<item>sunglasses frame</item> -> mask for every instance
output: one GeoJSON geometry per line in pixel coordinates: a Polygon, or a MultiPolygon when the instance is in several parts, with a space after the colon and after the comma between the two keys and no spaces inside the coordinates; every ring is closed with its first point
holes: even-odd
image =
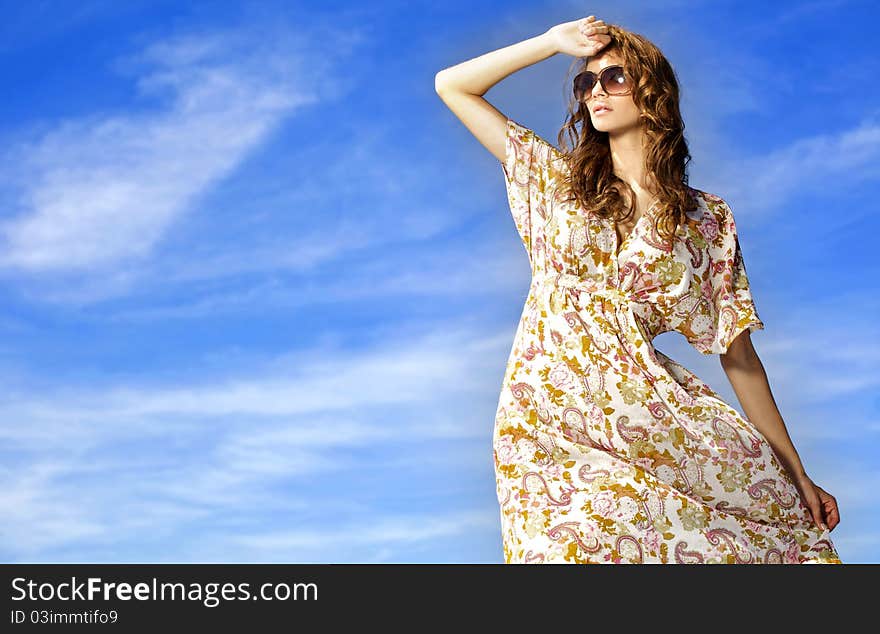
{"type": "Polygon", "coordinates": [[[606,81],[610,80],[610,72],[619,69],[623,72],[624,76],[629,77],[622,65],[608,65],[599,72],[597,78],[592,81],[592,85],[584,91],[583,95],[578,99],[577,91],[576,87],[579,79],[586,75],[597,75],[591,71],[583,71],[577,74],[573,80],[573,92],[577,100],[582,102],[589,98],[586,95],[591,94],[597,80],[599,81],[603,90],[609,95],[626,95],[632,93],[632,86],[625,92],[615,92],[609,91],[606,85],[606,81]]]}

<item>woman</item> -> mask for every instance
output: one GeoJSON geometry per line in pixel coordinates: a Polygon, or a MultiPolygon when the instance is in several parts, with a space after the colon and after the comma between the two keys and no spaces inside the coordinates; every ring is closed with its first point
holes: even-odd
{"type": "Polygon", "coordinates": [[[836,499],[809,478],[775,405],[761,361],[751,343],[750,332],[764,327],[752,298],[731,209],[721,197],[688,186],[685,165],[690,158],[683,134],[675,72],[659,50],[643,37],[591,17],[554,26],[546,33],[441,71],[436,78],[436,91],[447,105],[502,164],[511,211],[531,264],[532,282],[509,359],[496,414],[493,447],[505,562],[595,563],[842,563],[828,533],[840,522],[836,499]],[[581,58],[564,131],[573,141],[572,151],[560,151],[530,129],[503,115],[481,96],[504,76],[558,53],[581,58]],[[651,339],[666,331],[678,331],[701,353],[717,354],[747,416],[738,412],[689,370],[654,348],[651,339]]]}

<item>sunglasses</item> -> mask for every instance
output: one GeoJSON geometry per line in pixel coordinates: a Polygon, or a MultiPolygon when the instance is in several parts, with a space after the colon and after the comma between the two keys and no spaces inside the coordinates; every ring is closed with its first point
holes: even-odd
{"type": "Polygon", "coordinates": [[[597,79],[606,93],[610,95],[624,95],[630,93],[632,89],[632,82],[630,78],[624,71],[623,67],[619,65],[613,65],[604,68],[598,75],[591,71],[584,71],[575,76],[573,83],[574,95],[579,102],[584,100],[585,96],[591,93],[597,79]]]}

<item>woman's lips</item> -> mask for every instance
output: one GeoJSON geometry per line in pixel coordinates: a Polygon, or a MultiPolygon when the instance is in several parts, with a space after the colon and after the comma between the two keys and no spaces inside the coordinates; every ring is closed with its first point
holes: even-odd
{"type": "Polygon", "coordinates": [[[596,110],[595,109],[594,114],[597,115],[604,114],[609,112],[612,110],[608,108],[600,108],[596,110]]]}

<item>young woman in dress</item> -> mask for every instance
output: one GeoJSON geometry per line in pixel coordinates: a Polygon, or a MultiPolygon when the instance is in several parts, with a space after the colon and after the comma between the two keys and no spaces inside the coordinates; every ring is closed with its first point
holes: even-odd
{"type": "Polygon", "coordinates": [[[435,80],[437,93],[454,114],[501,163],[515,225],[530,259],[532,282],[507,365],[496,415],[493,443],[505,562],[577,563],[841,563],[828,533],[841,521],[835,498],[809,478],[777,409],[761,362],[751,342],[750,332],[764,327],[752,298],[732,210],[721,197],[688,186],[685,166],[690,158],[683,132],[676,75],[663,54],[644,37],[590,16],[555,26],[545,33],[440,71],[435,80]],[[482,96],[504,77],[558,53],[574,56],[580,64],[572,85],[568,119],[559,134],[560,146],[573,148],[562,152],[531,130],[499,112],[482,96]],[[691,371],[654,348],[650,340],[665,331],[679,331],[699,352],[718,355],[746,415],[735,410],[691,371]]]}

